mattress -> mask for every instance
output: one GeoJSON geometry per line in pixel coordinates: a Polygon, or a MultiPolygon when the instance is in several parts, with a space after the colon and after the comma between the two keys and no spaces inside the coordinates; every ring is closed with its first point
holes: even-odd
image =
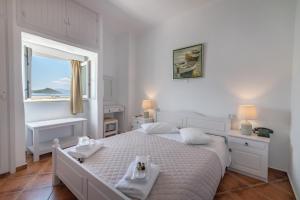
{"type": "MultiPolygon", "coordinates": [[[[81,166],[86,169],[89,173],[110,185],[113,186],[123,177],[130,163],[134,160],[137,155],[150,155],[153,163],[160,165],[160,174],[147,199],[152,200],[179,200],[183,199],[196,200],[209,200],[213,199],[223,173],[223,166],[218,156],[214,151],[195,145],[186,145],[182,143],[155,135],[151,135],[143,134],[138,131],[133,131],[100,140],[104,142],[104,147],[99,151],[84,161],[81,166]]],[[[63,150],[68,151],[69,149],[63,150]]]]}
{"type": "MultiPolygon", "coordinates": [[[[201,147],[209,150],[215,152],[218,156],[222,165],[222,170],[223,168],[222,175],[224,176],[226,169],[227,166],[228,168],[231,162],[231,157],[229,153],[228,146],[226,143],[226,138],[222,136],[210,135],[211,139],[211,141],[209,144],[205,145],[198,145],[201,147]]],[[[181,137],[179,133],[167,133],[163,134],[155,134],[155,135],[182,143],[183,143],[182,137],[181,137]]],[[[139,132],[141,132],[142,133],[144,131],[139,130],[139,132]]]]}

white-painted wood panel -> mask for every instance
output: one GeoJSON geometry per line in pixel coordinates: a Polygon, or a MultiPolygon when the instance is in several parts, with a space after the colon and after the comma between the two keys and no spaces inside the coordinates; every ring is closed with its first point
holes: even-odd
{"type": "Polygon", "coordinates": [[[18,0],[18,22],[22,25],[33,27],[39,31],[45,31],[64,36],[66,33],[66,7],[65,0],[18,0]]]}
{"type": "Polygon", "coordinates": [[[46,23],[47,27],[44,27],[48,30],[54,33],[62,35],[66,35],[66,26],[67,22],[66,11],[66,4],[65,0],[48,0],[46,1],[47,7],[47,12],[46,23]]]}
{"type": "Polygon", "coordinates": [[[80,44],[89,47],[94,47],[98,48],[98,34],[99,36],[98,27],[98,14],[95,12],[77,3],[72,0],[17,0],[17,14],[18,24],[22,27],[39,32],[40,33],[56,37],[61,40],[68,40],[76,44],[80,44]]]}
{"type": "Polygon", "coordinates": [[[8,145],[9,141],[8,134],[9,129],[8,128],[8,112],[7,91],[7,75],[6,54],[6,26],[5,21],[4,19],[0,17],[0,174],[2,174],[8,172],[9,168],[8,145]]]}
{"type": "Polygon", "coordinates": [[[6,0],[0,0],[0,17],[2,17],[6,15],[6,0]]]}
{"type": "Polygon", "coordinates": [[[97,47],[98,45],[98,14],[90,10],[71,0],[67,0],[67,6],[68,26],[67,33],[69,37],[73,40],[78,40],[87,45],[97,47]]]}
{"type": "Polygon", "coordinates": [[[46,25],[43,21],[44,21],[44,16],[46,12],[46,0],[18,0],[18,4],[19,8],[18,13],[18,17],[19,21],[23,24],[29,25],[42,28],[46,25]]]}

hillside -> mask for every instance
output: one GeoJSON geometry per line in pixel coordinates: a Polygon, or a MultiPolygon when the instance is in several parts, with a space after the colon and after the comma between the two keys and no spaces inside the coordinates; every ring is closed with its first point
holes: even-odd
{"type": "Polygon", "coordinates": [[[53,89],[51,88],[43,88],[45,89],[36,90],[32,90],[32,93],[36,93],[51,94],[61,94],[61,92],[53,89]]]}

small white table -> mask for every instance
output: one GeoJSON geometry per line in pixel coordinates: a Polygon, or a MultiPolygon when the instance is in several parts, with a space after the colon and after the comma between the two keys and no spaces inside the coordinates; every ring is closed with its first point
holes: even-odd
{"type": "Polygon", "coordinates": [[[83,118],[65,118],[61,119],[43,121],[33,122],[26,123],[27,128],[31,130],[32,132],[32,146],[28,146],[28,148],[33,154],[33,158],[34,162],[39,160],[39,156],[42,154],[48,153],[52,151],[52,141],[51,141],[40,143],[39,138],[40,131],[45,130],[61,127],[68,126],[72,126],[73,131],[73,136],[68,137],[60,138],[60,143],[62,148],[66,148],[71,146],[76,145],[79,136],[86,136],[86,125],[87,119],[83,118]],[[76,133],[75,129],[76,125],[82,125],[82,134],[78,135],[76,133]]]}
{"type": "Polygon", "coordinates": [[[141,125],[145,123],[150,123],[154,122],[154,119],[152,118],[145,118],[142,116],[140,117],[135,117],[133,118],[131,126],[132,130],[135,130],[141,128],[141,125]]]}
{"type": "Polygon", "coordinates": [[[270,138],[260,137],[254,134],[248,135],[243,135],[238,131],[233,131],[233,130],[229,132],[228,141],[228,146],[231,153],[231,157],[232,161],[230,167],[231,170],[253,177],[262,180],[266,182],[268,181],[268,159],[270,138]]]}
{"type": "Polygon", "coordinates": [[[125,118],[125,106],[120,104],[107,104],[105,105],[104,106],[104,117],[103,115],[104,121],[103,132],[103,137],[109,136],[114,134],[118,134],[124,132],[126,132],[125,118]],[[114,123],[117,129],[113,131],[110,131],[106,132],[106,126],[107,124],[111,124],[114,123]],[[112,120],[106,121],[104,120],[107,119],[108,118],[114,118],[117,120],[115,121],[110,121],[112,120]]]}
{"type": "Polygon", "coordinates": [[[108,137],[109,136],[118,134],[118,120],[114,118],[106,118],[108,119],[104,119],[104,125],[103,123],[104,131],[104,137],[108,137]],[[111,125],[115,128],[111,130],[109,127],[111,125]]]}

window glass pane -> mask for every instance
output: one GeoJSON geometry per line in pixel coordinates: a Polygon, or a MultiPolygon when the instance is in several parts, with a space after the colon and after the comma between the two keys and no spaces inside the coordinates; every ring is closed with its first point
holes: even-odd
{"type": "Polygon", "coordinates": [[[82,95],[85,95],[83,96],[87,95],[87,66],[83,66],[82,68],[81,66],[81,75],[82,91],[82,95]]]}
{"type": "Polygon", "coordinates": [[[58,97],[63,98],[70,98],[70,89],[71,69],[70,62],[66,60],[35,55],[32,55],[32,72],[31,80],[32,94],[32,98],[38,99],[39,98],[51,97],[56,98],[58,97]]]}

